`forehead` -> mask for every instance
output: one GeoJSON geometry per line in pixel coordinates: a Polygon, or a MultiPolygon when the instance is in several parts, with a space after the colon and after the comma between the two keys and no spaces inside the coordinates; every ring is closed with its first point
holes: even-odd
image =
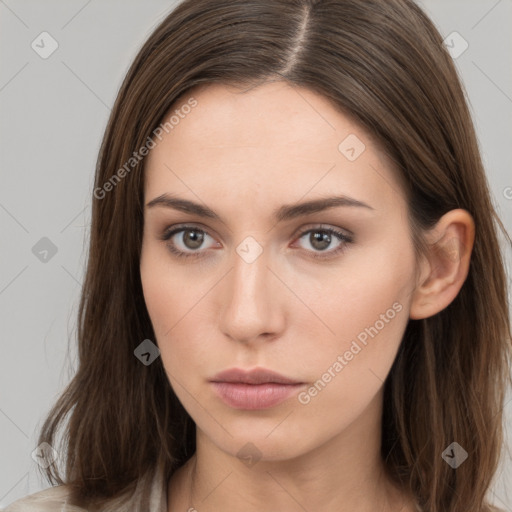
{"type": "Polygon", "coordinates": [[[382,203],[393,200],[392,196],[401,195],[400,187],[388,161],[373,140],[358,124],[335,108],[328,99],[308,89],[291,85],[285,82],[273,82],[244,90],[223,84],[206,84],[191,89],[177,101],[166,117],[174,116],[173,126],[149,153],[145,165],[146,198],[150,199],[166,192],[178,193],[192,199],[194,195],[206,199],[227,198],[234,194],[247,200],[246,207],[260,197],[277,205],[297,201],[306,195],[313,197],[337,192],[354,196],[362,201],[382,203]],[[194,108],[184,108],[192,99],[196,102],[194,108]]]}
{"type": "MultiPolygon", "coordinates": [[[[178,101],[172,110],[178,110],[192,97],[196,98],[197,104],[188,117],[185,128],[173,131],[179,132],[189,140],[200,142],[202,147],[217,147],[229,144],[233,147],[240,145],[247,147],[260,145],[281,147],[298,142],[305,144],[310,147],[336,148],[339,136],[345,133],[361,132],[360,128],[346,116],[337,111],[327,98],[308,89],[295,86],[283,81],[262,84],[256,87],[245,89],[225,84],[206,84],[193,88],[178,101]]],[[[303,154],[299,147],[295,147],[297,154],[303,154]]]]}

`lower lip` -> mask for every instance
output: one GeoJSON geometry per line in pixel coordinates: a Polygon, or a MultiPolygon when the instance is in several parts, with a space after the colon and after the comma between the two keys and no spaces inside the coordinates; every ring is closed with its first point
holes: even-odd
{"type": "Polygon", "coordinates": [[[212,382],[215,391],[226,404],[234,408],[239,409],[253,410],[269,408],[277,405],[284,401],[296,393],[303,384],[281,384],[275,383],[253,384],[218,382],[212,382]]]}

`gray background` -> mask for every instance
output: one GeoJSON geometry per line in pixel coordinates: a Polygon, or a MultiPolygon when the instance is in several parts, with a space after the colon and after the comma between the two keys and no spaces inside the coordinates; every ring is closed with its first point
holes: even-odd
{"type": "MultiPolygon", "coordinates": [[[[1,356],[0,365],[0,508],[20,497],[47,487],[31,457],[43,416],[70,378],[76,363],[74,345],[75,321],[89,233],[90,205],[95,162],[109,113],[122,79],[141,44],[174,5],[173,1],[69,0],[0,0],[0,129],[1,153],[0,224],[1,228],[0,269],[1,356]],[[45,30],[58,42],[58,49],[45,60],[30,45],[45,30]],[[39,251],[50,248],[48,238],[58,251],[34,255],[33,248],[39,241],[39,251]]],[[[470,46],[455,59],[468,95],[496,206],[510,233],[512,224],[512,176],[510,172],[512,129],[511,0],[446,1],[422,0],[421,4],[437,25],[444,38],[457,31],[470,46]]],[[[512,512],[512,458],[509,447],[490,498],[500,507],[512,512]]],[[[510,393],[506,406],[509,432],[512,425],[512,397],[510,393]]],[[[451,38],[456,51],[462,50],[463,41],[451,38]]]]}

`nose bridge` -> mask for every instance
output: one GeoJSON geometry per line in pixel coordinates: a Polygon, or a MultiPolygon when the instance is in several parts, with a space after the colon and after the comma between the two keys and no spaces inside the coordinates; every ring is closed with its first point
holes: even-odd
{"type": "Polygon", "coordinates": [[[228,275],[228,289],[220,320],[222,331],[229,337],[242,341],[248,341],[264,333],[273,333],[278,327],[276,321],[278,313],[275,297],[275,278],[269,268],[268,254],[258,242],[251,237],[247,237],[235,249],[233,256],[233,269],[228,275]]]}

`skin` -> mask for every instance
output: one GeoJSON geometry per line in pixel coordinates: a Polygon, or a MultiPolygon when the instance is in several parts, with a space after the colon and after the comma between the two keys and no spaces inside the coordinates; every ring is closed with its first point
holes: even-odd
{"type": "Polygon", "coordinates": [[[166,192],[207,206],[221,216],[221,221],[160,206],[145,207],[143,241],[140,268],[145,300],[170,384],[197,426],[197,452],[170,480],[168,491],[168,511],[233,511],[415,511],[414,499],[392,485],[380,456],[383,386],[395,357],[409,318],[426,318],[445,308],[456,296],[467,275],[475,225],[465,210],[449,211],[426,236],[433,250],[418,262],[415,257],[406,202],[398,176],[370,136],[323,97],[311,91],[275,81],[244,92],[221,84],[200,86],[188,92],[199,104],[152,149],[146,160],[145,204],[166,192]],[[275,407],[256,411],[233,409],[218,398],[208,380],[224,369],[264,367],[305,383],[302,391],[310,389],[368,326],[373,326],[395,303],[402,307],[307,404],[293,396],[275,407]],[[341,206],[280,222],[273,220],[272,211],[281,206],[341,194],[362,201],[372,208],[341,206]],[[206,231],[202,246],[185,238],[191,231],[179,232],[171,239],[180,251],[202,253],[200,258],[178,258],[160,237],[169,227],[183,224],[206,231]],[[334,255],[341,242],[333,235],[325,250],[311,237],[320,227],[352,232],[354,240],[334,255]],[[351,133],[366,145],[364,151],[352,162],[337,147],[351,133]],[[250,264],[235,250],[250,235],[264,251],[250,264]],[[248,443],[257,463],[249,465],[236,454],[248,443]],[[326,259],[315,259],[313,254],[327,254],[326,259]]]}

